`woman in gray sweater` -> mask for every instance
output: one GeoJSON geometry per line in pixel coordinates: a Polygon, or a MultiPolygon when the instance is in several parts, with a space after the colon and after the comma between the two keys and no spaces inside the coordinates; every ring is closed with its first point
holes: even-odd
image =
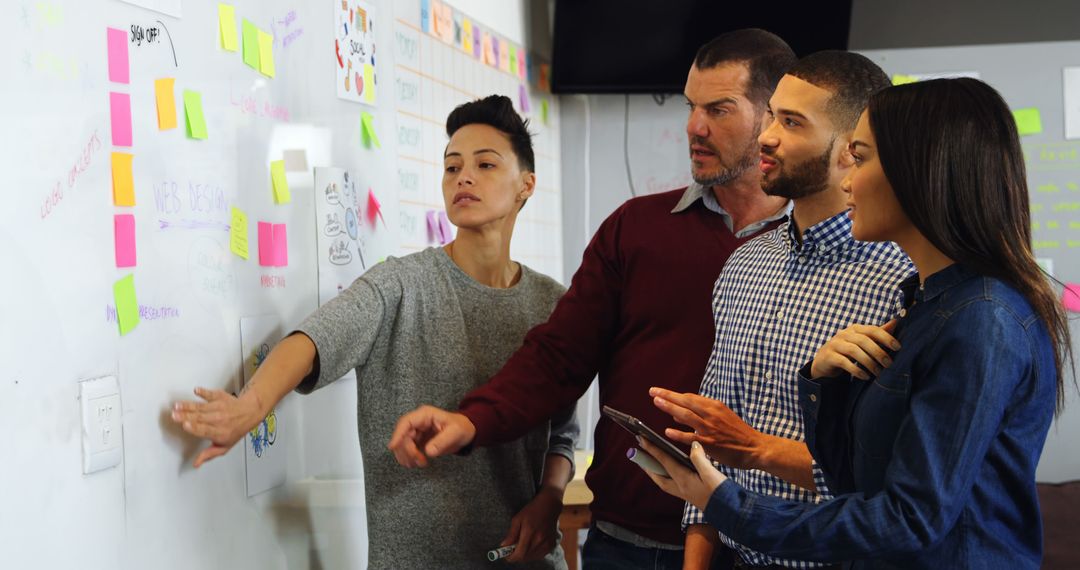
{"type": "Polygon", "coordinates": [[[573,474],[572,452],[578,429],[572,410],[513,443],[479,450],[418,470],[401,470],[386,447],[397,418],[422,402],[449,408],[497,371],[533,326],[545,321],[565,289],[555,281],[509,259],[510,241],[518,212],[535,190],[534,158],[530,132],[506,96],[493,96],[458,106],[448,117],[442,188],[448,216],[459,230],[450,244],[379,263],[313,314],[272,350],[238,398],[219,390],[195,389],[204,402],[177,402],[172,417],[188,432],[212,443],[195,459],[195,467],[224,453],[261,421],[291,389],[307,394],[356,369],[359,440],[363,460],[369,541],[369,568],[482,568],[488,565],[485,552],[502,545],[518,544],[508,562],[526,562],[523,568],[566,568],[556,526],[565,486],[573,474]]]}

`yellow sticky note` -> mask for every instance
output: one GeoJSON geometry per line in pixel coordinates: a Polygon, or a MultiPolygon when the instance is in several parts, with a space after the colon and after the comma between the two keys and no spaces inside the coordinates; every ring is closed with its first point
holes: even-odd
{"type": "Polygon", "coordinates": [[[201,102],[201,94],[195,91],[185,90],[183,96],[185,109],[187,133],[189,137],[202,140],[207,138],[207,130],[201,102]]]}
{"type": "Polygon", "coordinates": [[[235,15],[235,10],[234,6],[225,4],[219,4],[218,8],[221,45],[224,50],[237,52],[237,39],[235,15]]]}
{"type": "Polygon", "coordinates": [[[283,204],[291,202],[291,194],[287,182],[285,174],[285,165],[284,160],[271,161],[271,174],[274,199],[276,204],[283,204]]]}
{"type": "Polygon", "coordinates": [[[363,67],[364,85],[365,86],[364,95],[365,102],[370,103],[375,103],[375,89],[374,68],[371,64],[365,63],[363,67]]]}
{"type": "Polygon", "coordinates": [[[169,130],[177,127],[176,108],[174,89],[175,78],[162,78],[154,81],[159,130],[169,130]]]}
{"type": "Polygon", "coordinates": [[[269,77],[275,77],[275,69],[272,50],[273,36],[259,29],[258,34],[259,62],[259,68],[260,72],[269,77]]]}
{"type": "Polygon", "coordinates": [[[1017,124],[1018,134],[1021,136],[1037,134],[1042,132],[1041,116],[1038,108],[1025,108],[1012,111],[1017,124]]]}
{"type": "Polygon", "coordinates": [[[230,251],[243,259],[249,259],[248,244],[248,223],[246,214],[238,208],[232,206],[231,210],[230,233],[230,251]]]}
{"type": "Polygon", "coordinates": [[[111,156],[112,168],[113,190],[113,201],[115,206],[135,206],[135,200],[133,178],[133,155],[128,153],[113,152],[111,156]]]}
{"type": "Polygon", "coordinates": [[[544,125],[548,124],[549,106],[548,100],[546,98],[541,100],[541,119],[544,125]]]}
{"type": "Polygon", "coordinates": [[[258,35],[259,31],[257,27],[245,18],[242,22],[243,58],[243,62],[254,69],[259,69],[260,60],[258,35]]]}
{"type": "Polygon", "coordinates": [[[373,116],[368,112],[361,112],[362,128],[362,137],[364,145],[370,148],[373,144],[377,149],[382,147],[374,127],[373,116]]]}
{"type": "Polygon", "coordinates": [[[134,277],[132,273],[114,283],[113,290],[120,332],[121,335],[125,335],[133,329],[139,322],[139,310],[135,292],[134,277]]]}
{"type": "Polygon", "coordinates": [[[900,85],[917,82],[916,78],[909,75],[899,74],[894,74],[892,77],[892,85],[900,85]]]}
{"type": "Polygon", "coordinates": [[[462,50],[471,55],[473,52],[473,37],[472,22],[467,18],[463,18],[462,27],[462,50]]]}
{"type": "Polygon", "coordinates": [[[517,48],[511,45],[510,48],[510,63],[509,61],[510,72],[515,75],[519,74],[518,73],[518,63],[517,48]]]}

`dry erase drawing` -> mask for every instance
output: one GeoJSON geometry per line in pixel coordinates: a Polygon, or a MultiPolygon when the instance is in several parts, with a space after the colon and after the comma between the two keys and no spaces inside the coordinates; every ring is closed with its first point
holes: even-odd
{"type": "Polygon", "coordinates": [[[377,105],[377,76],[376,71],[375,14],[371,3],[355,0],[329,0],[333,7],[335,20],[334,51],[338,98],[373,105],[377,105]]]}
{"type": "MultiPolygon", "coordinates": [[[[284,483],[286,475],[285,450],[283,441],[280,436],[279,410],[273,410],[244,437],[246,473],[247,495],[252,496],[284,483]]],[[[241,348],[243,359],[243,377],[245,386],[264,361],[275,343],[281,338],[283,330],[279,319],[275,314],[241,318],[241,348]]]]}
{"type": "Polygon", "coordinates": [[[319,305],[325,304],[347,287],[369,267],[371,262],[367,243],[375,222],[371,216],[380,217],[377,200],[372,200],[373,194],[367,185],[363,184],[352,171],[332,167],[315,167],[315,201],[316,207],[319,295],[319,305]],[[365,218],[373,221],[365,226],[365,218]]]}

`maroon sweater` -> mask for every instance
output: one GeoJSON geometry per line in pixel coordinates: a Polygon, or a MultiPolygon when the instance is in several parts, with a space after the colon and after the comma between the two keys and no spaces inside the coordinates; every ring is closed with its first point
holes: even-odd
{"type": "MultiPolygon", "coordinates": [[[[477,427],[475,445],[492,445],[514,440],[580,398],[598,373],[600,402],[636,417],[660,433],[676,423],[653,405],[647,389],[655,385],[679,392],[698,392],[715,336],[711,305],[712,287],[728,257],[745,239],[736,238],[719,215],[707,209],[700,199],[678,214],[671,212],[685,191],[679,190],[628,200],[604,221],[584,253],[582,263],[548,321],[532,329],[517,352],[489,382],[466,395],[459,408],[477,427]]],[[[595,498],[590,508],[595,519],[613,523],[655,541],[682,545],[681,519],[684,502],[662,492],[624,453],[635,444],[632,435],[602,416],[595,432],[595,457],[585,479],[595,498]]]]}

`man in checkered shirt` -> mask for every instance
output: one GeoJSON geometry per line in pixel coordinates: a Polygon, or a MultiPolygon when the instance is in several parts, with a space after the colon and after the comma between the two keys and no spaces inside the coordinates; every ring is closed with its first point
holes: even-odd
{"type": "MultiPolygon", "coordinates": [[[[782,78],[768,106],[771,122],[759,137],[764,192],[793,200],[791,220],[739,247],[727,262],[714,287],[715,343],[700,390],[702,397],[652,389],[657,405],[697,433],[668,430],[668,435],[683,442],[700,441],[725,474],[750,491],[808,502],[825,500],[830,496],[805,444],[803,423],[797,396],[797,371],[838,331],[853,323],[886,323],[901,309],[900,281],[915,271],[908,258],[896,244],[857,242],[851,236],[843,182],[853,165],[847,142],[871,93],[890,85],[886,74],[866,57],[848,52],[830,51],[808,55],[782,78]]],[[[683,521],[687,528],[685,567],[707,567],[718,538],[736,551],[736,568],[821,568],[822,564],[773,558],[735,543],[704,523],[703,513],[688,503],[683,521]]]]}

